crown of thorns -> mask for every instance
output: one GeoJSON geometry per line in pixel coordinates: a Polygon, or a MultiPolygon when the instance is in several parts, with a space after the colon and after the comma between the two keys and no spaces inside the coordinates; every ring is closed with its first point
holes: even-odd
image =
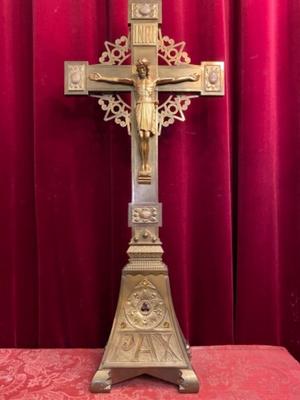
{"type": "Polygon", "coordinates": [[[139,67],[146,67],[147,69],[149,68],[149,64],[150,64],[148,60],[149,59],[143,58],[142,59],[138,59],[137,62],[136,66],[139,67]]]}

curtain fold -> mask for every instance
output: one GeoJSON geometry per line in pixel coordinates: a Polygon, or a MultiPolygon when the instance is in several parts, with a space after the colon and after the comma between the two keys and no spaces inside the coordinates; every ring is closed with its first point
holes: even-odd
{"type": "MultiPolygon", "coordinates": [[[[300,53],[299,2],[295,0],[242,0],[163,1],[163,33],[178,42],[184,40],[193,63],[209,60],[224,60],[226,67],[226,97],[194,99],[186,113],[186,121],[165,129],[159,139],[160,199],[163,203],[163,226],[161,232],[177,315],[185,335],[192,344],[257,343],[285,345],[295,356],[300,357],[300,207],[300,53]]],[[[126,252],[130,234],[127,224],[127,206],[130,201],[130,138],[125,130],[112,123],[105,123],[96,99],[85,97],[63,97],[63,61],[68,60],[85,60],[96,64],[107,40],[112,42],[127,32],[127,0],[115,2],[98,0],[36,0],[23,2],[3,0],[0,5],[1,84],[0,113],[0,269],[0,346],[83,347],[103,346],[107,340],[117,302],[121,270],[127,260],[126,252]]]]}

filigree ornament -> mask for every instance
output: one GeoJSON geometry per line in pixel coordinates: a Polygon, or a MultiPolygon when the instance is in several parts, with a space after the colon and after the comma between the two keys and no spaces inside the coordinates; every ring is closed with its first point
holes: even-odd
{"type": "Polygon", "coordinates": [[[185,42],[184,41],[177,43],[172,39],[167,36],[162,36],[161,30],[159,30],[158,47],[158,53],[159,57],[165,61],[169,65],[190,64],[191,60],[188,55],[184,50],[185,46],[185,42]]]}
{"type": "Polygon", "coordinates": [[[114,120],[114,122],[122,127],[127,127],[128,133],[130,136],[130,131],[131,125],[130,121],[131,115],[131,107],[118,95],[109,95],[105,94],[107,95],[93,96],[99,98],[98,103],[103,111],[105,111],[104,121],[114,120]]]}
{"type": "MultiPolygon", "coordinates": [[[[162,127],[167,127],[178,121],[185,121],[184,111],[186,111],[191,103],[190,99],[197,97],[196,95],[170,95],[167,100],[158,107],[158,134],[161,134],[162,127]]],[[[106,113],[104,119],[106,121],[114,120],[114,122],[122,127],[127,127],[128,134],[131,135],[131,106],[124,101],[120,95],[105,95],[93,96],[99,98],[99,104],[106,113]]],[[[188,55],[184,50],[185,46],[185,42],[174,43],[176,42],[167,36],[162,36],[161,30],[159,30],[158,41],[158,57],[169,65],[189,64],[191,60],[188,55]]],[[[111,65],[122,65],[130,56],[129,40],[126,36],[122,36],[113,43],[109,42],[105,42],[106,51],[102,53],[99,59],[100,64],[111,65]]]]}
{"type": "Polygon", "coordinates": [[[175,123],[176,120],[181,122],[185,121],[184,111],[186,111],[191,103],[191,99],[199,96],[193,95],[188,96],[186,95],[181,95],[175,96],[171,95],[158,109],[158,115],[159,113],[158,122],[158,134],[161,134],[162,127],[167,127],[175,123]]]}
{"type": "Polygon", "coordinates": [[[101,64],[108,65],[116,65],[114,64],[120,65],[124,63],[130,56],[129,42],[127,37],[126,36],[122,36],[114,41],[116,43],[112,43],[108,41],[105,41],[104,46],[105,44],[106,51],[104,51],[101,55],[99,59],[99,63],[101,64]]]}

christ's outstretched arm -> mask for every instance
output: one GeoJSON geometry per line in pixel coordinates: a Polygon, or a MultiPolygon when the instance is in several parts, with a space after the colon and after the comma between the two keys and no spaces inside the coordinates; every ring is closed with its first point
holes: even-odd
{"type": "Polygon", "coordinates": [[[98,81],[110,83],[116,83],[128,85],[134,85],[134,80],[126,78],[109,77],[105,77],[103,76],[99,73],[92,73],[90,74],[89,75],[89,79],[94,81],[98,81]]]}
{"type": "Polygon", "coordinates": [[[193,81],[195,82],[199,80],[200,78],[200,74],[196,73],[193,74],[188,76],[178,77],[165,78],[161,79],[157,79],[156,84],[159,85],[177,83],[189,81],[193,81]]]}

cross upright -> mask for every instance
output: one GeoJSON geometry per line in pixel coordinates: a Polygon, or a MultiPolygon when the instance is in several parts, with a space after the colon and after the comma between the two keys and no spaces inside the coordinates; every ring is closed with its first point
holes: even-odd
{"type": "Polygon", "coordinates": [[[108,63],[91,65],[82,61],[65,61],[65,95],[88,95],[100,98],[99,103],[107,112],[106,118],[110,110],[118,124],[121,119],[125,120],[131,134],[132,160],[132,202],[129,206],[129,224],[132,229],[132,237],[128,251],[129,261],[123,270],[118,304],[111,334],[101,364],[92,381],[91,390],[95,392],[108,392],[113,384],[145,373],[177,384],[181,392],[197,392],[200,386],[190,363],[189,347],[180,330],[171,299],[167,266],[162,261],[163,252],[159,238],[162,208],[158,198],[158,138],[161,126],[169,124],[163,124],[163,118],[169,117],[170,123],[179,118],[173,115],[179,112],[183,121],[180,101],[186,98],[186,93],[193,93],[197,96],[224,96],[224,62],[203,62],[199,65],[188,64],[186,52],[183,55],[184,61],[175,56],[178,50],[173,46],[165,45],[159,29],[162,21],[162,0],[129,0],[128,7],[129,38],[131,54],[131,65],[116,65],[122,51],[121,47],[117,46],[113,49],[108,63]],[[159,107],[159,92],[180,93],[183,97],[177,98],[166,107],[164,116],[159,107]],[[112,101],[111,94],[131,92],[131,114],[122,104],[112,101]],[[165,60],[169,65],[158,65],[159,52],[165,50],[165,60]],[[167,62],[172,56],[175,61],[167,62]]]}

